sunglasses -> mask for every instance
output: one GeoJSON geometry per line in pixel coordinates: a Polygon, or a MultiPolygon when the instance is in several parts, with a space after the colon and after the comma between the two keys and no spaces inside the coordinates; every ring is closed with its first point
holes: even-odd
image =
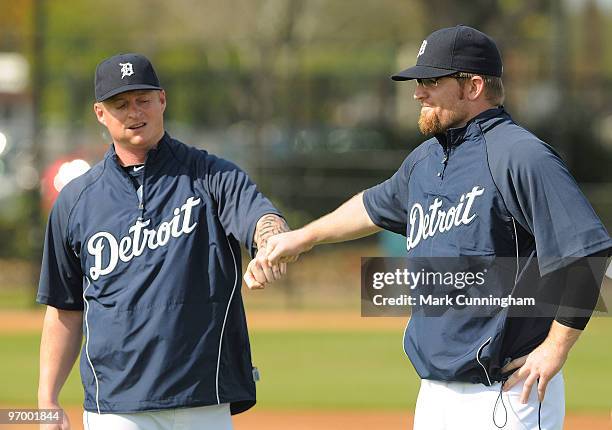
{"type": "Polygon", "coordinates": [[[416,79],[417,84],[425,88],[430,88],[437,87],[440,80],[446,78],[451,78],[459,80],[460,79],[468,79],[472,76],[467,76],[463,74],[459,73],[457,74],[440,77],[430,78],[416,79]]]}

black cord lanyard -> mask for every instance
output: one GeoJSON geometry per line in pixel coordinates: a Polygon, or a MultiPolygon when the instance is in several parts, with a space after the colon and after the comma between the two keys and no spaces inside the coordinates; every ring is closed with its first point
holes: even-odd
{"type": "MultiPolygon", "coordinates": [[[[506,381],[507,380],[503,380],[500,385],[499,394],[496,400],[493,411],[492,419],[494,424],[497,428],[502,429],[506,426],[508,419],[508,412],[502,395],[503,393],[503,387],[506,381]],[[504,421],[502,425],[498,425],[496,418],[496,414],[498,406],[500,402],[504,410],[504,421]]],[[[538,430],[541,430],[541,414],[542,402],[539,402],[538,411],[538,430]]]]}

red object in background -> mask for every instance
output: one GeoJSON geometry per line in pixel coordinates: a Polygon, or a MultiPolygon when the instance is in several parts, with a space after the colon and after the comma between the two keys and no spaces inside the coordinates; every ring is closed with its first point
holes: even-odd
{"type": "Polygon", "coordinates": [[[90,168],[90,164],[86,161],[76,156],[71,157],[63,157],[56,160],[48,167],[45,170],[41,179],[41,194],[42,204],[45,210],[49,211],[53,205],[63,187],[72,180],[86,172],[90,168]]]}

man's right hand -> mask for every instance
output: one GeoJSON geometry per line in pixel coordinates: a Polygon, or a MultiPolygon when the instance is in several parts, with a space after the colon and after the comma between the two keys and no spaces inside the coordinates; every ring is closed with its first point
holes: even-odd
{"type": "Polygon", "coordinates": [[[303,228],[296,230],[276,235],[271,237],[267,242],[266,251],[268,262],[272,265],[280,263],[286,263],[295,262],[301,253],[309,251],[315,245],[314,241],[308,233],[303,228]]]}
{"type": "Polygon", "coordinates": [[[270,265],[267,260],[265,252],[265,249],[261,248],[257,253],[255,257],[248,265],[244,274],[243,278],[246,284],[249,289],[263,289],[268,284],[281,279],[286,273],[286,263],[282,263],[274,265],[270,265]]]}
{"type": "MultiPolygon", "coordinates": [[[[51,306],[47,306],[41,339],[38,399],[38,408],[43,409],[62,409],[58,400],[59,394],[80,351],[82,339],[83,312],[57,309],[51,306]]],[[[67,430],[71,428],[68,417],[64,411],[62,424],[47,424],[39,426],[41,430],[67,430]]]]}

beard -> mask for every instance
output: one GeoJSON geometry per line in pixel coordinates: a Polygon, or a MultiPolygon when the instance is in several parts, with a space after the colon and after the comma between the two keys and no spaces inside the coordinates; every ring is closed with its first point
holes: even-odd
{"type": "Polygon", "coordinates": [[[418,126],[421,133],[426,136],[430,136],[443,133],[450,128],[458,126],[464,122],[467,116],[467,112],[463,104],[464,99],[463,88],[463,84],[459,82],[455,100],[451,102],[449,106],[443,109],[440,115],[432,108],[428,108],[422,107],[418,122],[418,126]]]}
{"type": "Polygon", "coordinates": [[[423,109],[422,107],[418,121],[418,127],[421,133],[426,136],[430,136],[444,132],[446,129],[442,126],[441,122],[436,113],[429,109],[423,109]]]}
{"type": "Polygon", "coordinates": [[[447,111],[448,113],[444,118],[440,118],[438,114],[433,109],[427,108],[422,108],[418,121],[418,127],[421,133],[426,136],[430,136],[442,133],[451,128],[461,123],[463,116],[459,111],[447,111]]]}

